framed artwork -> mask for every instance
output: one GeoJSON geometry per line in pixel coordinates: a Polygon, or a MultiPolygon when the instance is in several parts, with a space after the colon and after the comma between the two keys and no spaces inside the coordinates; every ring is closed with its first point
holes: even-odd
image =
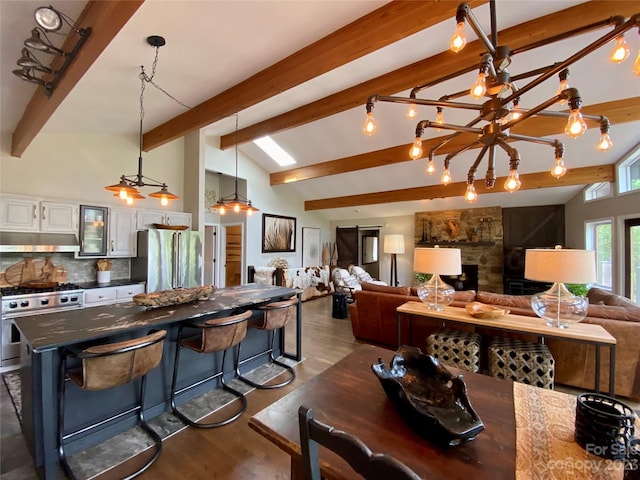
{"type": "Polygon", "coordinates": [[[321,266],[320,229],[318,228],[302,227],[302,267],[321,266]]]}
{"type": "Polygon", "coordinates": [[[295,252],[296,238],[296,218],[269,214],[264,213],[262,217],[262,253],[283,252],[295,252]]]}

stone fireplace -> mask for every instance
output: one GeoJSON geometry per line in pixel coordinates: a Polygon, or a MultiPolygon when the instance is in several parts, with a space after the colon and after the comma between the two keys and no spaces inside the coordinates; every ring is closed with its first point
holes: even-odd
{"type": "MultiPolygon", "coordinates": [[[[503,240],[502,211],[501,207],[469,208],[468,209],[427,212],[416,212],[415,217],[414,245],[419,246],[430,247],[437,245],[444,247],[453,247],[461,249],[462,262],[465,276],[462,280],[464,289],[474,289],[499,293],[503,293],[503,240]],[[473,282],[468,279],[473,275],[477,265],[477,286],[472,286],[473,282]]],[[[456,288],[461,279],[442,278],[456,288]]]]}

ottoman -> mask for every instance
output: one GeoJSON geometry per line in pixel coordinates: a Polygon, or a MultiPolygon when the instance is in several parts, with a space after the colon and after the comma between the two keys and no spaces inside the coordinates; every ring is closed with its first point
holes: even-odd
{"type": "Polygon", "coordinates": [[[488,348],[489,366],[490,376],[508,379],[544,388],[553,389],[555,361],[547,346],[543,344],[501,337],[497,337],[491,341],[488,348]]]}
{"type": "Polygon", "coordinates": [[[444,365],[458,368],[477,373],[480,369],[480,358],[481,338],[479,334],[463,331],[459,331],[447,329],[441,329],[427,337],[427,353],[435,358],[444,365]]]}

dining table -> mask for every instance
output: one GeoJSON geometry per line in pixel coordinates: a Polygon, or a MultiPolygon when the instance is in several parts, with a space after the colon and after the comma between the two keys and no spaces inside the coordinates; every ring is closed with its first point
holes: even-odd
{"type": "MultiPolygon", "coordinates": [[[[430,480],[514,480],[529,480],[547,478],[598,479],[623,479],[623,462],[604,459],[579,446],[573,438],[575,416],[576,396],[457,369],[446,367],[453,376],[462,376],[470,403],[484,424],[484,430],[471,440],[452,446],[444,446],[434,440],[431,434],[407,419],[397,403],[388,398],[371,367],[381,361],[389,366],[396,352],[378,346],[362,345],[341,360],[301,386],[259,412],[250,419],[249,426],[290,456],[290,471],[292,480],[303,479],[303,475],[298,418],[298,410],[301,405],[309,406],[318,420],[358,437],[374,452],[386,453],[403,462],[421,477],[430,480]]],[[[322,476],[328,480],[360,478],[341,457],[321,446],[320,463],[322,476]]]]}

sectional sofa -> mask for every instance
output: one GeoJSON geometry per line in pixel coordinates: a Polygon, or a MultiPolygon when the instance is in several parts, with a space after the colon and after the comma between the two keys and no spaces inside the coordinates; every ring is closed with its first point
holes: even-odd
{"type": "MultiPolygon", "coordinates": [[[[640,306],[627,299],[593,287],[587,294],[590,302],[587,316],[582,322],[602,325],[617,340],[616,353],[616,394],[636,400],[640,399],[640,306]]],[[[353,334],[357,339],[395,349],[397,340],[396,308],[408,301],[419,301],[415,287],[393,287],[361,283],[362,289],[354,293],[355,302],[349,305],[353,334]]],[[[556,361],[556,383],[568,385],[589,390],[594,389],[595,363],[595,346],[574,342],[548,339],[547,344],[556,361]]],[[[457,291],[452,306],[464,307],[467,303],[474,301],[507,307],[515,315],[537,316],[530,307],[530,296],[517,296],[478,291],[457,291]]],[[[422,320],[413,322],[411,333],[403,329],[402,343],[420,347],[424,351],[426,347],[426,337],[440,327],[439,321],[422,320]]],[[[609,358],[605,348],[602,355],[601,388],[605,392],[608,386],[609,358]]],[[[486,339],[504,333],[489,329],[476,329],[486,339]]],[[[537,337],[523,336],[520,337],[537,342],[537,337]]]]}

